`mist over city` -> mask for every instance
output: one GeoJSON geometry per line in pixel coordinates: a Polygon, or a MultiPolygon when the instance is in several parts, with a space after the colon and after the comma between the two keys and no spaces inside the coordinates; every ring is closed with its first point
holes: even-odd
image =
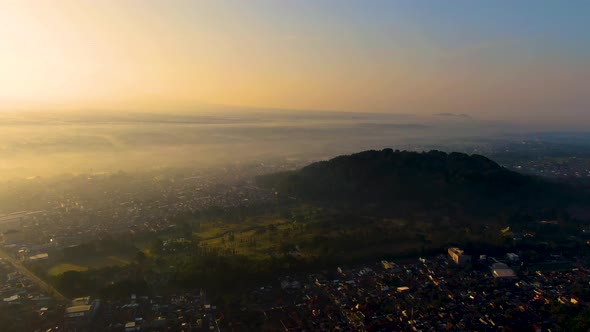
{"type": "Polygon", "coordinates": [[[510,152],[508,146],[512,144],[538,144],[541,149],[577,149],[577,154],[583,154],[590,141],[588,134],[577,131],[548,131],[541,128],[480,119],[461,114],[442,113],[426,115],[335,112],[284,110],[246,110],[218,107],[218,111],[194,113],[188,112],[121,112],[107,111],[85,112],[38,112],[2,113],[0,117],[2,162],[0,166],[2,179],[42,177],[86,173],[133,172],[177,167],[199,169],[221,167],[229,164],[262,163],[271,161],[294,162],[315,161],[363,150],[390,147],[419,151],[435,149],[487,154],[510,152]]]}
{"type": "Polygon", "coordinates": [[[589,3],[582,1],[475,2],[471,1],[183,1],[8,1],[0,1],[0,331],[125,331],[544,331],[590,331],[590,38],[589,3]]]}

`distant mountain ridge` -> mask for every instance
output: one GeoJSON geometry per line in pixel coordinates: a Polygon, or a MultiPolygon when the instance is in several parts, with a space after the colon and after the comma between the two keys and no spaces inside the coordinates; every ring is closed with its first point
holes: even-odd
{"type": "Polygon", "coordinates": [[[568,201],[562,186],[508,170],[482,155],[470,155],[455,152],[447,153],[439,151],[415,152],[385,149],[380,151],[371,150],[314,163],[296,171],[267,175],[258,178],[259,185],[305,200],[319,202],[341,207],[356,208],[370,208],[382,210],[419,209],[446,209],[450,207],[471,214],[494,213],[507,208],[521,209],[561,208],[568,201]]]}
{"type": "Polygon", "coordinates": [[[435,116],[455,117],[466,118],[470,118],[470,116],[466,114],[460,113],[436,113],[435,116]]]}

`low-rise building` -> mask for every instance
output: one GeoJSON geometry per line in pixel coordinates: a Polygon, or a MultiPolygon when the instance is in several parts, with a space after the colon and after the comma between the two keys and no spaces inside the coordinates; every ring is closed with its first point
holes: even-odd
{"type": "Polygon", "coordinates": [[[458,248],[454,247],[448,249],[448,253],[451,258],[456,264],[460,265],[468,263],[472,260],[470,255],[466,255],[463,250],[462,250],[458,248]]]}
{"type": "Polygon", "coordinates": [[[65,325],[66,331],[78,331],[88,329],[91,325],[98,310],[100,304],[100,300],[92,300],[88,297],[72,299],[71,305],[65,309],[65,325]]]}
{"type": "Polygon", "coordinates": [[[511,279],[517,278],[516,273],[504,263],[495,263],[490,267],[493,276],[496,278],[511,279]]]}

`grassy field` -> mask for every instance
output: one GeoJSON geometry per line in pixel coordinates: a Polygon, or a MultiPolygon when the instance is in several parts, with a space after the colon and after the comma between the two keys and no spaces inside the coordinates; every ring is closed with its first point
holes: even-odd
{"type": "Polygon", "coordinates": [[[88,267],[81,266],[73,264],[65,263],[60,263],[55,265],[48,269],[47,273],[51,276],[56,276],[64,273],[70,271],[82,272],[88,270],[88,267]]]}
{"type": "Polygon", "coordinates": [[[195,237],[199,239],[201,244],[212,248],[216,248],[224,250],[230,250],[239,255],[244,255],[254,259],[265,259],[270,257],[274,253],[280,250],[281,244],[286,237],[294,232],[296,228],[293,224],[288,222],[288,220],[274,217],[262,217],[255,220],[250,220],[246,223],[234,224],[215,222],[202,224],[197,232],[194,233],[195,237]]]}
{"type": "Polygon", "coordinates": [[[48,275],[52,276],[56,276],[64,273],[70,271],[77,271],[79,272],[86,271],[89,269],[95,269],[107,267],[112,266],[121,266],[125,265],[130,264],[132,260],[130,257],[116,256],[112,256],[99,257],[95,257],[59,262],[52,266],[47,270],[48,275]]]}
{"type": "Polygon", "coordinates": [[[356,220],[354,224],[341,225],[339,220],[332,220],[326,223],[303,223],[291,222],[286,219],[270,216],[264,216],[244,223],[236,224],[217,222],[201,224],[198,231],[194,233],[196,238],[201,239],[200,243],[211,248],[219,249],[223,252],[246,256],[252,259],[261,260],[268,259],[275,255],[291,254],[303,259],[308,258],[312,259],[322,254],[325,245],[333,245],[334,254],[345,254],[351,258],[388,254],[397,254],[405,252],[413,252],[419,249],[422,243],[420,239],[423,232],[432,226],[427,223],[415,222],[410,225],[406,219],[378,219],[356,220]],[[367,229],[377,228],[379,231],[368,234],[364,225],[372,225],[367,229]]]}

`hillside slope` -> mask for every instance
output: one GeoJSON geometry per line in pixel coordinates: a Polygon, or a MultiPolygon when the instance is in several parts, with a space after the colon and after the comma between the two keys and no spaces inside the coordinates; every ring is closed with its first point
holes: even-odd
{"type": "Polygon", "coordinates": [[[563,186],[507,170],[488,158],[478,155],[468,155],[461,153],[447,153],[438,151],[422,152],[395,151],[391,149],[385,149],[381,151],[366,151],[315,163],[296,171],[273,174],[259,177],[258,181],[260,185],[297,198],[339,207],[370,209],[381,211],[402,211],[414,209],[446,209],[471,214],[495,214],[509,210],[561,209],[571,202],[572,194],[563,186]]]}

